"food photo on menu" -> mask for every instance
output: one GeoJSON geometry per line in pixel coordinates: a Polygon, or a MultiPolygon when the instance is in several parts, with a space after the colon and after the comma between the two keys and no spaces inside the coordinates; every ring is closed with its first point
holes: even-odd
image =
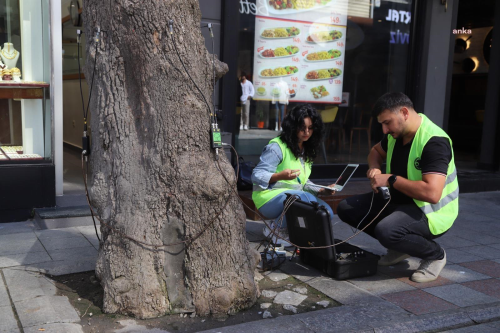
{"type": "Polygon", "coordinates": [[[256,92],[254,99],[258,100],[269,101],[277,95],[279,82],[284,81],[287,85],[288,97],[297,102],[328,103],[340,103],[342,94],[344,59],[347,16],[346,9],[348,4],[343,0],[289,0],[279,1],[257,0],[259,6],[267,7],[267,13],[263,15],[256,15],[255,26],[253,81],[256,92]],[[338,16],[333,19],[333,13],[338,16]]]}

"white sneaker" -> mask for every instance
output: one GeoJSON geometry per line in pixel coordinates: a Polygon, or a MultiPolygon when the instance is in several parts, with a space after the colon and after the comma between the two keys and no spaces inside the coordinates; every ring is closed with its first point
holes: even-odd
{"type": "Polygon", "coordinates": [[[245,124],[243,130],[248,130],[248,126],[246,125],[245,124]]]}
{"type": "MultiPolygon", "coordinates": [[[[285,241],[289,239],[288,231],[285,229],[279,229],[275,230],[275,234],[276,232],[280,238],[279,238],[274,234],[271,231],[266,225],[264,229],[263,228],[263,233],[265,237],[269,238],[273,243],[280,243],[283,247],[288,247],[292,246],[289,242],[285,241]]],[[[275,227],[272,224],[271,227],[275,227]]]]}
{"type": "Polygon", "coordinates": [[[378,265],[383,266],[391,266],[396,264],[410,257],[408,254],[401,253],[397,251],[389,249],[388,250],[388,251],[386,255],[385,255],[379,260],[378,265]]]}
{"type": "Polygon", "coordinates": [[[437,279],[441,271],[446,264],[446,254],[444,251],[444,257],[440,260],[421,260],[419,268],[413,273],[410,279],[415,282],[421,283],[433,281],[437,279]]]}
{"type": "Polygon", "coordinates": [[[278,128],[278,123],[276,123],[275,130],[276,131],[280,130],[278,128]]]}
{"type": "Polygon", "coordinates": [[[242,130],[244,129],[244,126],[242,125],[241,124],[239,129],[242,130]]]}

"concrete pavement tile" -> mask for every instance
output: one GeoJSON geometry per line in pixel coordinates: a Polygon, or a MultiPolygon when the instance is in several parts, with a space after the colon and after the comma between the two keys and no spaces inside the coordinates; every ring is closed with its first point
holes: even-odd
{"type": "Polygon", "coordinates": [[[87,259],[77,262],[71,260],[55,261],[40,263],[27,266],[26,268],[32,270],[36,270],[46,274],[52,275],[56,276],[90,271],[95,270],[96,260],[92,259],[87,259]]]}
{"type": "MultiPolygon", "coordinates": [[[[475,229],[473,230],[466,230],[468,231],[463,233],[458,237],[462,238],[484,245],[491,244],[500,243],[500,239],[492,236],[488,233],[482,232],[480,232],[475,229]]],[[[477,225],[476,221],[472,227],[475,228],[477,225]]]]}
{"type": "Polygon", "coordinates": [[[437,297],[429,294],[421,290],[411,290],[413,291],[408,291],[388,294],[382,295],[383,298],[412,313],[418,315],[429,313],[442,311],[457,308],[457,306],[452,304],[437,297]]]}
{"type": "Polygon", "coordinates": [[[500,276],[500,264],[496,262],[488,260],[484,260],[480,261],[476,261],[459,264],[462,266],[473,270],[478,272],[492,277],[499,278],[500,276]]]}
{"type": "Polygon", "coordinates": [[[458,248],[474,246],[479,245],[476,242],[462,238],[462,237],[447,234],[435,240],[438,243],[447,250],[453,248],[458,248]]]}
{"type": "Polygon", "coordinates": [[[424,291],[436,296],[458,306],[463,307],[481,304],[491,303],[498,302],[497,298],[486,295],[482,293],[458,284],[444,286],[434,287],[424,289],[424,291]]]}
{"type": "Polygon", "coordinates": [[[410,290],[414,290],[415,288],[408,284],[378,273],[378,274],[372,276],[360,278],[353,279],[348,281],[350,282],[358,287],[371,293],[379,296],[384,294],[393,293],[410,290]]]}
{"type": "Polygon", "coordinates": [[[491,326],[489,327],[493,327],[499,329],[500,329],[500,321],[495,321],[497,322],[486,323],[486,325],[491,326]]]}
{"type": "Polygon", "coordinates": [[[388,302],[373,304],[366,306],[346,306],[338,307],[295,315],[292,317],[299,319],[307,325],[307,327],[316,332],[356,332],[365,331],[372,326],[373,322],[389,322],[403,320],[411,316],[409,313],[394,305],[388,302]]]}
{"type": "Polygon", "coordinates": [[[52,260],[47,252],[28,252],[30,253],[18,254],[2,255],[0,258],[0,268],[10,267],[23,265],[27,265],[44,262],[47,262],[52,260]]]}
{"type": "MultiPolygon", "coordinates": [[[[96,235],[94,226],[93,225],[91,226],[84,226],[76,227],[83,235],[88,236],[93,236],[95,237],[96,235]]],[[[97,230],[100,238],[101,235],[100,226],[101,225],[97,224],[97,230]]],[[[97,223],[97,221],[95,222],[97,223]]]]}
{"type": "Polygon", "coordinates": [[[36,228],[35,224],[31,221],[26,221],[28,222],[22,222],[4,223],[0,224],[0,234],[3,235],[11,234],[24,233],[33,233],[33,231],[37,229],[36,228]]]}
{"type": "MultiPolygon", "coordinates": [[[[8,235],[0,236],[0,255],[16,254],[20,254],[32,252],[46,252],[45,249],[33,233],[32,235],[35,237],[28,237],[25,239],[20,240],[18,239],[10,239],[8,235]]],[[[18,235],[30,235],[30,234],[26,234],[15,234],[18,235]]]]}
{"type": "Polygon", "coordinates": [[[474,324],[471,319],[461,313],[454,314],[434,315],[431,317],[426,317],[426,315],[422,315],[423,318],[417,317],[417,319],[410,320],[401,322],[401,321],[395,323],[391,325],[384,324],[383,326],[377,327],[374,330],[375,333],[387,333],[431,332],[429,331],[437,332],[450,327],[457,327],[474,324]]]}
{"type": "Polygon", "coordinates": [[[490,304],[478,306],[472,308],[466,309],[466,314],[476,323],[488,323],[492,321],[498,321],[500,318],[500,307],[496,304],[490,304]]]}
{"type": "Polygon", "coordinates": [[[460,263],[473,261],[482,260],[483,258],[464,251],[461,249],[451,248],[453,249],[446,249],[447,262],[449,263],[453,263],[460,264],[460,263]]]}
{"type": "Polygon", "coordinates": [[[383,300],[376,296],[355,286],[348,282],[344,281],[337,281],[330,278],[326,277],[313,280],[307,283],[312,287],[339,302],[343,304],[355,304],[378,303],[383,302],[383,300]]]}
{"type": "Polygon", "coordinates": [[[500,243],[496,244],[489,244],[489,246],[497,249],[500,249],[500,243]]]}
{"type": "Polygon", "coordinates": [[[79,322],[80,318],[66,296],[42,296],[37,298],[21,301],[15,303],[16,309],[23,328],[25,328],[47,324],[54,323],[72,323],[79,322]]]}
{"type": "Polygon", "coordinates": [[[486,324],[478,324],[480,325],[475,325],[461,328],[452,330],[442,331],[445,333],[500,333],[500,329],[492,327],[486,324]]]}
{"type": "Polygon", "coordinates": [[[47,251],[63,249],[78,248],[84,247],[88,247],[92,245],[81,233],[79,236],[73,237],[63,238],[41,239],[42,244],[43,244],[47,251]]]}
{"type": "Polygon", "coordinates": [[[47,240],[67,238],[82,236],[82,234],[78,228],[76,227],[69,227],[71,228],[50,229],[36,230],[35,233],[38,238],[43,241],[43,240],[47,240]]]}
{"type": "Polygon", "coordinates": [[[438,286],[451,284],[456,283],[450,280],[444,278],[440,276],[435,280],[430,282],[422,283],[418,283],[411,281],[409,277],[399,278],[397,279],[400,281],[408,284],[416,288],[421,289],[438,286]]]}
{"type": "Polygon", "coordinates": [[[15,318],[14,313],[10,304],[7,306],[0,306],[0,332],[4,332],[8,333],[15,332],[20,332],[18,326],[18,324],[15,318]]]}
{"type": "Polygon", "coordinates": [[[446,265],[441,272],[440,276],[449,280],[459,283],[470,281],[486,279],[490,278],[489,276],[479,273],[459,265],[446,265]]]}
{"type": "Polygon", "coordinates": [[[35,298],[41,296],[52,296],[56,294],[56,288],[52,281],[44,275],[37,272],[30,272],[25,270],[9,269],[4,269],[3,271],[11,297],[14,302],[35,298]]]}
{"type": "Polygon", "coordinates": [[[6,306],[10,306],[11,304],[8,295],[7,290],[4,284],[3,280],[0,274],[0,307],[6,306]]]}
{"type": "Polygon", "coordinates": [[[481,246],[465,247],[461,249],[464,251],[470,253],[485,259],[500,259],[500,249],[498,249],[485,245],[479,245],[481,246]]]}
{"type": "Polygon", "coordinates": [[[498,298],[500,298],[500,280],[496,279],[486,279],[488,280],[483,280],[466,282],[462,283],[462,285],[485,294],[491,296],[498,298]]]}
{"type": "Polygon", "coordinates": [[[53,324],[47,324],[25,328],[24,327],[24,332],[27,333],[40,333],[40,328],[44,329],[43,333],[82,333],[84,332],[81,325],[77,324],[61,323],[55,323],[53,324]]]}
{"type": "Polygon", "coordinates": [[[263,272],[262,275],[267,277],[273,281],[277,282],[288,278],[290,276],[287,274],[282,273],[280,270],[276,270],[274,271],[263,272]]]}
{"type": "Polygon", "coordinates": [[[49,250],[48,252],[54,261],[67,260],[80,261],[86,259],[97,259],[98,252],[90,243],[88,247],[74,248],[65,249],[59,250],[49,250]]]}
{"type": "Polygon", "coordinates": [[[235,332],[242,333],[252,333],[256,332],[277,333],[287,332],[292,333],[313,333],[314,331],[309,329],[301,320],[295,318],[296,315],[292,316],[283,316],[273,319],[262,320],[251,322],[249,322],[233,326],[224,327],[203,331],[200,333],[214,333],[219,332],[224,333],[226,332],[231,333],[235,332]]]}

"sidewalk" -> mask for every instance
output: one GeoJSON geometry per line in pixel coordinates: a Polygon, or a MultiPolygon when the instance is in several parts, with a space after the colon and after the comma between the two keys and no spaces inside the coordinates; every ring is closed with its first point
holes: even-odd
{"type": "MultiPolygon", "coordinates": [[[[239,325],[218,328],[207,332],[419,332],[433,331],[472,332],[500,332],[500,233],[498,217],[500,210],[500,192],[485,192],[460,195],[460,216],[450,231],[438,240],[447,252],[448,262],[437,281],[418,285],[410,281],[409,277],[420,261],[414,257],[394,266],[380,268],[375,276],[344,281],[337,281],[295,260],[280,267],[282,273],[291,275],[342,304],[342,306],[251,322],[239,325]]],[[[65,297],[55,295],[55,289],[49,278],[39,272],[58,275],[94,270],[98,244],[93,226],[46,230],[37,230],[32,222],[0,224],[0,332],[37,332],[41,324],[47,332],[83,332],[78,314],[65,297]]],[[[385,254],[385,249],[376,241],[363,234],[349,242],[377,254],[385,254]]],[[[262,222],[247,221],[247,238],[254,242],[262,238],[262,222]]],[[[336,238],[344,239],[352,234],[352,229],[337,220],[333,230],[336,238]]],[[[126,332],[147,332],[146,327],[134,329],[126,332]]]]}

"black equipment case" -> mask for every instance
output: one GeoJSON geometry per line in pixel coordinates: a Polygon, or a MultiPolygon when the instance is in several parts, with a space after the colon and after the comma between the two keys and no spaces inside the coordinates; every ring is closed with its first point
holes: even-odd
{"type": "MultiPolygon", "coordinates": [[[[377,273],[378,256],[347,243],[343,243],[339,245],[320,249],[310,249],[300,248],[300,258],[303,263],[310,265],[322,271],[335,279],[341,280],[373,275],[377,273]]],[[[334,238],[328,210],[323,206],[315,202],[307,202],[300,200],[296,200],[290,206],[286,213],[287,225],[291,242],[301,247],[312,247],[327,246],[340,242],[340,240],[334,238]]],[[[292,196],[288,194],[285,203],[292,196]]]]}

